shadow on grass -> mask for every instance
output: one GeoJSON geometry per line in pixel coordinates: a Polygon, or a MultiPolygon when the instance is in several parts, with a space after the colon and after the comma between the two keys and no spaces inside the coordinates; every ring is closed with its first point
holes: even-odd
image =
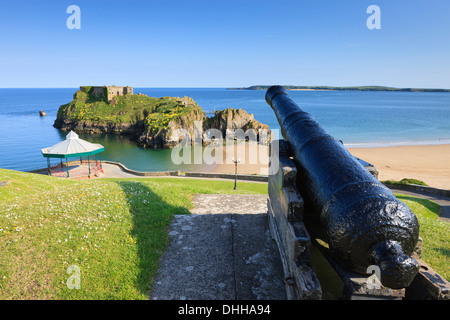
{"type": "Polygon", "coordinates": [[[448,248],[442,247],[438,247],[440,248],[431,248],[431,249],[439,254],[450,257],[450,249],[448,248]]]}
{"type": "Polygon", "coordinates": [[[157,194],[148,186],[140,182],[127,180],[128,181],[116,181],[126,195],[133,221],[133,226],[131,232],[131,236],[136,242],[138,253],[139,274],[137,275],[136,288],[141,292],[149,297],[153,278],[158,270],[159,260],[167,247],[168,241],[168,235],[167,230],[171,221],[175,215],[188,213],[185,207],[172,205],[163,200],[161,196],[171,195],[172,190],[168,190],[160,191],[161,194],[157,194]]]}

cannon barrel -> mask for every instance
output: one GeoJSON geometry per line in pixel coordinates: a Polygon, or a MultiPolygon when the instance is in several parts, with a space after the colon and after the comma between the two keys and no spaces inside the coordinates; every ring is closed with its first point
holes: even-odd
{"type": "Polygon", "coordinates": [[[381,277],[380,281],[384,286],[395,289],[407,287],[411,283],[418,271],[419,266],[416,260],[410,257],[417,243],[419,232],[419,224],[413,212],[403,203],[398,200],[391,191],[370,174],[345,148],[342,143],[334,138],[308,113],[302,110],[288,95],[287,91],[282,86],[272,86],[266,93],[266,101],[273,109],[278,120],[283,138],[289,142],[296,164],[303,173],[302,183],[306,188],[308,198],[311,202],[315,213],[319,215],[321,225],[326,229],[326,237],[331,253],[336,260],[349,269],[356,272],[366,274],[369,266],[377,265],[380,269],[381,277]]]}

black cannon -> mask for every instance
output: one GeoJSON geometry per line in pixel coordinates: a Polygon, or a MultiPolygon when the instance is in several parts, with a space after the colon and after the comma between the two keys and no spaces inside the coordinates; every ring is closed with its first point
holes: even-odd
{"type": "Polygon", "coordinates": [[[326,238],[330,248],[330,252],[336,260],[351,271],[366,274],[369,266],[379,266],[381,274],[381,283],[385,286],[394,289],[408,287],[418,272],[419,266],[416,260],[410,257],[418,241],[419,231],[418,221],[412,211],[395,197],[393,193],[364,168],[345,148],[340,141],[334,138],[308,113],[302,110],[288,95],[282,86],[273,86],[266,92],[266,101],[273,109],[280,125],[283,138],[289,142],[296,166],[302,172],[301,183],[304,187],[303,197],[307,197],[326,232],[326,238]]]}

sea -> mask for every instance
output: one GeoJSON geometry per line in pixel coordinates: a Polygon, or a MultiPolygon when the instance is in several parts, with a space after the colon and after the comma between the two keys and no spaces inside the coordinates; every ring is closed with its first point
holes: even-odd
{"type": "MultiPolygon", "coordinates": [[[[289,91],[290,97],[304,110],[312,115],[331,135],[340,140],[348,147],[367,147],[426,144],[450,144],[450,93],[440,92],[305,91],[289,91]]],[[[52,146],[65,139],[67,133],[53,127],[59,107],[71,101],[77,88],[2,88],[0,92],[0,168],[27,171],[47,167],[46,159],[42,156],[41,149],[52,146]],[[39,114],[40,109],[48,114],[42,118],[39,114]]],[[[134,88],[134,94],[141,93],[155,97],[171,96],[176,97],[191,96],[205,111],[222,110],[228,108],[241,108],[254,115],[255,119],[268,125],[276,133],[280,128],[273,111],[265,100],[265,90],[229,90],[225,88],[134,88]]],[[[193,165],[181,168],[171,161],[171,150],[152,150],[139,148],[136,143],[123,136],[100,134],[96,135],[79,135],[82,139],[103,145],[105,149],[101,159],[121,162],[129,168],[140,171],[188,170],[199,170],[198,166],[193,165]]]]}

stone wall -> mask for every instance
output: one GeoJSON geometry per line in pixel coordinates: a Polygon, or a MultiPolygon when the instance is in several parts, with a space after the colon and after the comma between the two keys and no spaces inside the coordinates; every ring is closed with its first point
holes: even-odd
{"type": "Polygon", "coordinates": [[[118,96],[130,94],[133,94],[133,88],[131,87],[125,86],[127,87],[117,86],[107,86],[108,94],[108,101],[111,101],[114,96],[118,96]]]}
{"type": "Polygon", "coordinates": [[[93,87],[92,90],[91,95],[97,98],[99,98],[103,96],[104,96],[105,91],[105,87],[93,87]]]}
{"type": "Polygon", "coordinates": [[[114,96],[120,96],[129,94],[133,94],[133,88],[128,86],[99,86],[85,87],[81,86],[80,89],[84,92],[83,88],[91,88],[89,94],[94,97],[99,98],[100,98],[105,95],[105,88],[107,92],[107,98],[108,102],[110,102],[114,96]]]}
{"type": "Polygon", "coordinates": [[[274,170],[268,177],[268,191],[269,197],[268,204],[268,212],[269,224],[272,237],[277,244],[282,262],[284,272],[287,298],[290,300],[318,300],[322,298],[322,289],[311,262],[311,239],[303,222],[304,206],[304,202],[296,187],[297,173],[297,169],[294,163],[290,158],[287,150],[289,145],[283,140],[271,142],[270,149],[278,144],[279,150],[278,157],[275,152],[276,159],[271,158],[271,162],[275,161],[279,166],[278,170],[274,170]]]}

